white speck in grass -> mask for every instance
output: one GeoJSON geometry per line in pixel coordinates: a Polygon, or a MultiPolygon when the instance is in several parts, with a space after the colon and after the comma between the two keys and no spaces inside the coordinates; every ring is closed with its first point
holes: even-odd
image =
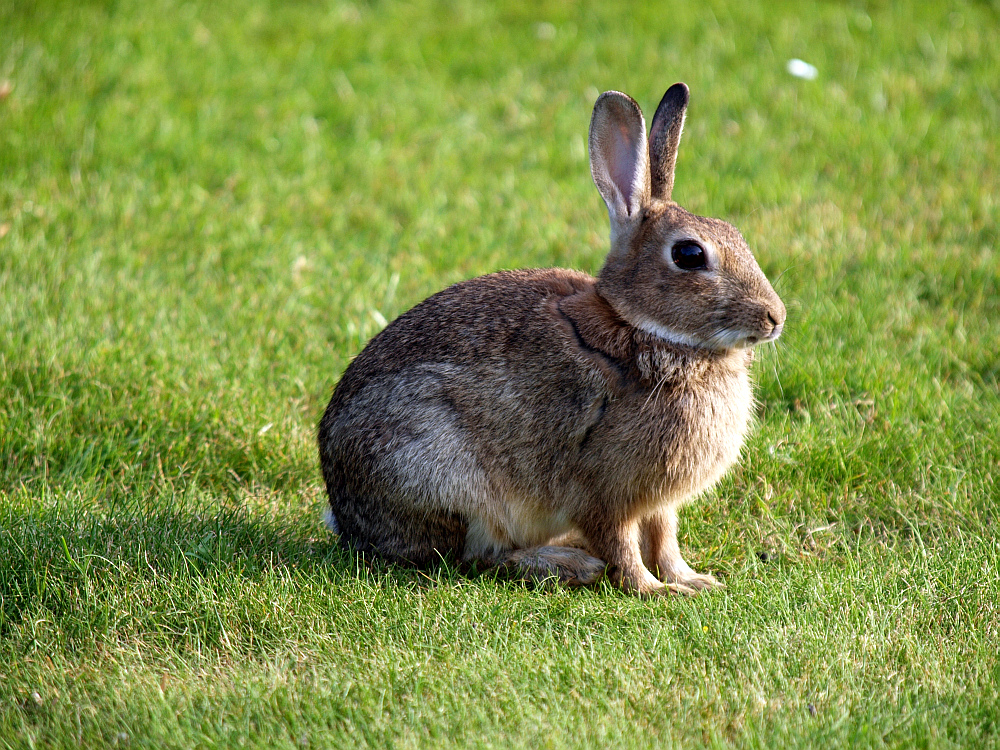
{"type": "Polygon", "coordinates": [[[338,70],[334,75],[334,86],[337,93],[341,100],[349,100],[354,98],[355,92],[352,84],[343,70],[338,70]]]}
{"type": "Polygon", "coordinates": [[[874,110],[878,112],[885,112],[888,104],[887,98],[883,90],[881,88],[871,94],[871,105],[874,110]]]}
{"type": "Polygon", "coordinates": [[[193,32],[193,38],[196,44],[201,47],[207,46],[212,41],[212,35],[210,30],[205,25],[198,23],[193,32]]]}
{"type": "Polygon", "coordinates": [[[273,427],[273,423],[268,423],[261,427],[258,432],[258,436],[263,436],[273,427]]]}
{"type": "Polygon", "coordinates": [[[382,328],[386,327],[387,321],[385,317],[376,309],[372,308],[369,312],[373,320],[382,328]]]}
{"type": "Polygon", "coordinates": [[[536,25],[535,29],[537,38],[541,40],[550,40],[554,39],[557,33],[557,29],[552,23],[546,22],[541,22],[536,25]]]}
{"type": "Polygon", "coordinates": [[[306,256],[300,255],[292,262],[291,272],[292,280],[297,284],[301,282],[304,274],[312,267],[309,260],[306,256]]]}
{"type": "Polygon", "coordinates": [[[818,76],[818,69],[814,66],[800,59],[795,58],[789,60],[786,66],[788,73],[795,77],[807,80],[815,80],[818,76]]]}
{"type": "Polygon", "coordinates": [[[362,21],[362,15],[359,9],[354,4],[346,4],[339,9],[339,16],[341,21],[348,24],[356,24],[362,21]]]}

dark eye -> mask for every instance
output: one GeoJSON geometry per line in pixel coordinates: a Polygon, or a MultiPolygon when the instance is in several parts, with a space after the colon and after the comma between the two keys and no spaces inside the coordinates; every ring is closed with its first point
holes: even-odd
{"type": "Polygon", "coordinates": [[[675,244],[672,249],[672,259],[679,269],[687,271],[703,269],[707,269],[707,257],[704,248],[696,242],[688,240],[684,240],[675,244]]]}

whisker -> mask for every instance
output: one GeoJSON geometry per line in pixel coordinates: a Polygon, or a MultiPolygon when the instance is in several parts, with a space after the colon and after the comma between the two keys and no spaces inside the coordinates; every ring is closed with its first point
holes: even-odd
{"type": "Polygon", "coordinates": [[[804,263],[799,263],[787,266],[782,270],[779,273],[775,278],[772,283],[772,287],[776,286],[784,275],[787,272],[793,269],[801,267],[805,265],[804,263]]]}
{"type": "Polygon", "coordinates": [[[776,360],[778,349],[777,350],[776,340],[771,342],[769,342],[775,354],[771,362],[771,366],[775,377],[775,381],[778,386],[782,401],[784,402],[785,396],[776,365],[776,360]]]}
{"type": "Polygon", "coordinates": [[[659,380],[654,386],[646,400],[640,410],[640,414],[647,406],[654,397],[658,389],[663,385],[667,378],[669,373],[664,373],[659,380]]]}

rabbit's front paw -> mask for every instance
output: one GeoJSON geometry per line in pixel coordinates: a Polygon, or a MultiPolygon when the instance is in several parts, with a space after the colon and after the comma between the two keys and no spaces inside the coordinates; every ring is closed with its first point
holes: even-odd
{"type": "Polygon", "coordinates": [[[699,574],[690,569],[684,573],[668,576],[664,581],[669,585],[679,586],[687,589],[693,593],[704,590],[716,588],[725,588],[724,584],[719,581],[710,574],[699,574]]]}
{"type": "Polygon", "coordinates": [[[658,578],[668,585],[673,585],[685,588],[692,593],[715,588],[724,588],[724,584],[710,574],[701,574],[694,571],[678,554],[673,556],[666,556],[666,559],[661,559],[654,572],[658,573],[658,578]]]}

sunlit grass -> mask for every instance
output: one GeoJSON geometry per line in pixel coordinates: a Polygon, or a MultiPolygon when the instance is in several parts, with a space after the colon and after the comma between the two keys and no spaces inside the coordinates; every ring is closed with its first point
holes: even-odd
{"type": "Polygon", "coordinates": [[[1000,439],[999,93],[1000,13],[994,4],[562,4],[256,2],[233,3],[2,3],[0,18],[0,746],[624,746],[1000,746],[1000,547],[996,533],[1000,439]],[[742,230],[790,310],[785,336],[757,358],[759,422],[739,466],[682,518],[682,543],[692,564],[722,577],[728,588],[698,598],[640,602],[612,590],[541,591],[447,568],[417,574],[340,551],[319,520],[323,499],[313,429],[343,367],[386,322],[448,283],[502,268],[557,265],[597,272],[607,248],[607,215],[590,179],[584,138],[594,98],[605,88],[628,91],[650,112],[667,86],[680,79],[693,90],[674,196],[691,211],[728,218],[742,230]],[[794,79],[784,67],[793,56],[818,66],[817,81],[794,79]]]}

